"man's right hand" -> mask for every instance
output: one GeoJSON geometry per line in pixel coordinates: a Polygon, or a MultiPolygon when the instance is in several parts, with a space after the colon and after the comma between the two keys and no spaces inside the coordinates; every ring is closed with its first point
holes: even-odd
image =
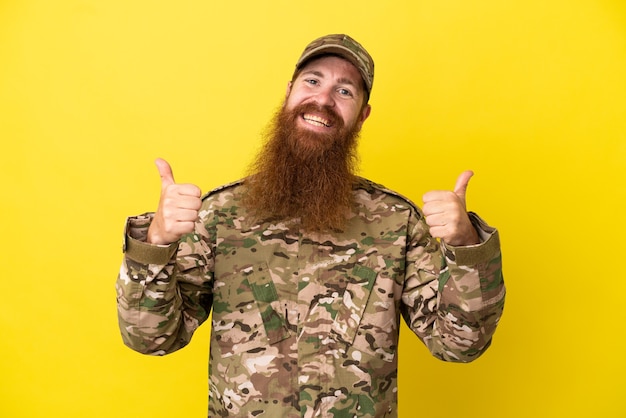
{"type": "Polygon", "coordinates": [[[159,158],[155,162],[161,178],[161,192],[159,204],[147,234],[147,242],[152,244],[167,245],[179,240],[181,236],[194,231],[194,227],[202,202],[200,188],[192,184],[176,184],[169,162],[159,158]]]}

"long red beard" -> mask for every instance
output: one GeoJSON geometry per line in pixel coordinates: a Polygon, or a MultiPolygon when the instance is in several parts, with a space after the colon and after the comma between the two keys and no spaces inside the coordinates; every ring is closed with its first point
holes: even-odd
{"type": "Polygon", "coordinates": [[[342,230],[353,205],[353,195],[354,173],[357,161],[356,154],[356,146],[360,126],[345,127],[342,120],[331,108],[322,108],[308,104],[288,110],[283,107],[276,113],[266,132],[264,146],[251,167],[251,174],[247,181],[248,192],[243,202],[257,220],[290,220],[299,221],[302,229],[314,231],[342,230]],[[297,119],[308,110],[324,114],[336,128],[332,134],[326,135],[298,128],[297,119]]]}

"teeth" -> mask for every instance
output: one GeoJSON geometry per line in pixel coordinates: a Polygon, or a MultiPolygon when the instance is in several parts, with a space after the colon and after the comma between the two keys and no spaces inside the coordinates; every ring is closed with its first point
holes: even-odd
{"type": "Polygon", "coordinates": [[[303,116],[306,121],[314,125],[318,126],[322,126],[329,127],[331,123],[327,120],[323,118],[314,115],[306,114],[303,116]]]}

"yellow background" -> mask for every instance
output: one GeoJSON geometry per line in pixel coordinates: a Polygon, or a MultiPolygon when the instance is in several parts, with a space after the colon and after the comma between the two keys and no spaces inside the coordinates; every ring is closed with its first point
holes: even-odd
{"type": "Polygon", "coordinates": [[[177,181],[197,183],[204,191],[240,177],[259,146],[259,134],[282,99],[296,59],[307,42],[325,33],[347,32],[366,46],[377,61],[371,116],[364,128],[361,143],[361,173],[418,201],[426,190],[452,187],[459,172],[470,167],[476,172],[468,190],[468,205],[501,231],[508,296],[505,313],[490,350],[477,362],[466,365],[439,363],[405,327],[400,348],[400,409],[402,417],[626,417],[626,389],[624,227],[626,144],[626,3],[622,0],[512,0],[300,1],[0,0],[0,218],[2,279],[0,309],[0,417],[201,417],[206,415],[208,325],[200,330],[188,348],[163,358],[141,356],[123,346],[117,330],[114,283],[121,259],[122,228],[126,216],[156,208],[160,181],[152,160],[160,156],[171,161],[177,181]]]}

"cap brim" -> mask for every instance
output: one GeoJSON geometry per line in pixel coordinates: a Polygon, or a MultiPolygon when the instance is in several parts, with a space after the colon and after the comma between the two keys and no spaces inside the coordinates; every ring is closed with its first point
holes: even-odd
{"type": "Polygon", "coordinates": [[[305,64],[312,59],[321,56],[330,54],[337,55],[345,59],[355,66],[360,73],[369,95],[371,87],[368,83],[367,78],[367,74],[362,70],[366,65],[353,51],[340,45],[329,45],[327,44],[313,49],[306,54],[300,57],[300,58],[296,65],[296,69],[300,69],[305,64]]]}

